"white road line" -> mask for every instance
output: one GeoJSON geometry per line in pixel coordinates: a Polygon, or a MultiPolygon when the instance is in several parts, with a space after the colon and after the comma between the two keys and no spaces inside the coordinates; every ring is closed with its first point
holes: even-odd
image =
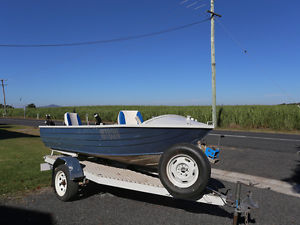
{"type": "Polygon", "coordinates": [[[240,173],[228,171],[212,168],[212,178],[213,178],[229,182],[235,183],[239,181],[246,184],[252,184],[257,188],[267,189],[268,188],[273,191],[287,195],[288,195],[300,198],[300,185],[298,184],[293,185],[289,183],[273,179],[271,179],[263,177],[256,176],[240,173]]]}
{"type": "MultiPolygon", "coordinates": [[[[270,138],[264,137],[252,136],[236,135],[228,135],[226,134],[223,136],[228,137],[244,138],[255,139],[270,140],[281,141],[285,141],[296,142],[300,142],[300,136],[298,141],[298,139],[291,139],[275,138],[270,138]]],[[[207,134],[210,136],[219,136],[224,134],[207,134]]]]}

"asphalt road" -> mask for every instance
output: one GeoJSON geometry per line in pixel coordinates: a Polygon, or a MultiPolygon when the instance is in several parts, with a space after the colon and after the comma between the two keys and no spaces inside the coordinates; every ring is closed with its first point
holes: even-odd
{"type": "MultiPolygon", "coordinates": [[[[12,200],[0,202],[0,224],[10,224],[14,221],[21,224],[125,224],[232,224],[233,209],[226,207],[220,207],[203,204],[181,201],[157,196],[97,185],[92,185],[75,201],[66,203],[58,201],[50,189],[45,189],[40,192],[31,194],[18,201],[12,200]]],[[[206,138],[208,144],[217,144],[220,133],[225,136],[221,141],[221,161],[212,167],[217,169],[236,172],[285,182],[293,185],[294,191],[300,193],[300,157],[297,153],[300,149],[300,135],[222,131],[214,131],[206,138]]],[[[276,224],[280,225],[287,224],[300,224],[300,197],[296,197],[266,189],[262,189],[254,187],[248,187],[253,193],[253,198],[259,202],[260,208],[251,212],[250,224],[276,224]]],[[[16,124],[32,126],[43,125],[43,121],[30,120],[0,119],[0,124],[16,124]]],[[[229,188],[234,189],[234,184],[221,180],[218,184],[221,192],[229,188]]]]}

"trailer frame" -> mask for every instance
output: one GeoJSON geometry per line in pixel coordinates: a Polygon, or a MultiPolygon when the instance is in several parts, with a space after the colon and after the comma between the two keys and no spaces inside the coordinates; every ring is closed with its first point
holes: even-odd
{"type": "MultiPolygon", "coordinates": [[[[41,171],[52,170],[52,186],[54,186],[54,169],[60,165],[67,165],[69,172],[69,179],[84,184],[90,181],[92,181],[98,184],[120,188],[163,196],[172,198],[173,196],[165,189],[156,173],[145,173],[141,171],[135,171],[125,167],[120,167],[120,165],[107,165],[91,160],[95,157],[88,157],[81,160],[77,153],[63,152],[65,151],[52,150],[51,155],[44,156],[45,163],[41,163],[41,171]]],[[[254,203],[250,192],[247,197],[241,201],[241,182],[237,182],[236,189],[235,200],[232,199],[226,194],[221,193],[211,187],[207,187],[203,195],[194,202],[196,202],[220,206],[228,206],[234,208],[233,224],[235,225],[238,223],[238,219],[241,214],[245,214],[245,224],[248,224],[248,217],[251,208],[258,208],[257,204],[254,203]]]]}

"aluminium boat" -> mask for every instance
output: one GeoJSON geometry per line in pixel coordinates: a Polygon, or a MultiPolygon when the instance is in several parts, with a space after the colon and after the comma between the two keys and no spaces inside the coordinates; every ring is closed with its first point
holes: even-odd
{"type": "Polygon", "coordinates": [[[163,115],[144,121],[141,115],[138,111],[120,111],[117,124],[107,125],[82,125],[80,119],[76,113],[65,113],[65,126],[40,126],[40,135],[42,140],[46,146],[54,150],[62,151],[105,158],[111,158],[119,160],[125,157],[125,159],[140,158],[136,164],[143,162],[144,156],[160,155],[172,146],[179,143],[195,143],[204,137],[213,129],[213,125],[204,124],[197,121],[190,117],[186,117],[177,115],[163,115]]]}

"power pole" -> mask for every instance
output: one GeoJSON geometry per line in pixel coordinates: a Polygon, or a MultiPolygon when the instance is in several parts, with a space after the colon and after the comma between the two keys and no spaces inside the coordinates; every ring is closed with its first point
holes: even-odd
{"type": "Polygon", "coordinates": [[[216,108],[216,71],[215,52],[215,27],[215,16],[221,17],[221,15],[215,13],[214,10],[214,0],[211,0],[211,7],[210,11],[208,10],[207,12],[211,14],[211,59],[212,77],[212,118],[214,127],[218,126],[217,125],[216,108]]]}
{"type": "Polygon", "coordinates": [[[2,79],[1,81],[2,85],[4,100],[4,116],[6,116],[6,102],[5,93],[4,84],[4,80],[2,79]]]}

